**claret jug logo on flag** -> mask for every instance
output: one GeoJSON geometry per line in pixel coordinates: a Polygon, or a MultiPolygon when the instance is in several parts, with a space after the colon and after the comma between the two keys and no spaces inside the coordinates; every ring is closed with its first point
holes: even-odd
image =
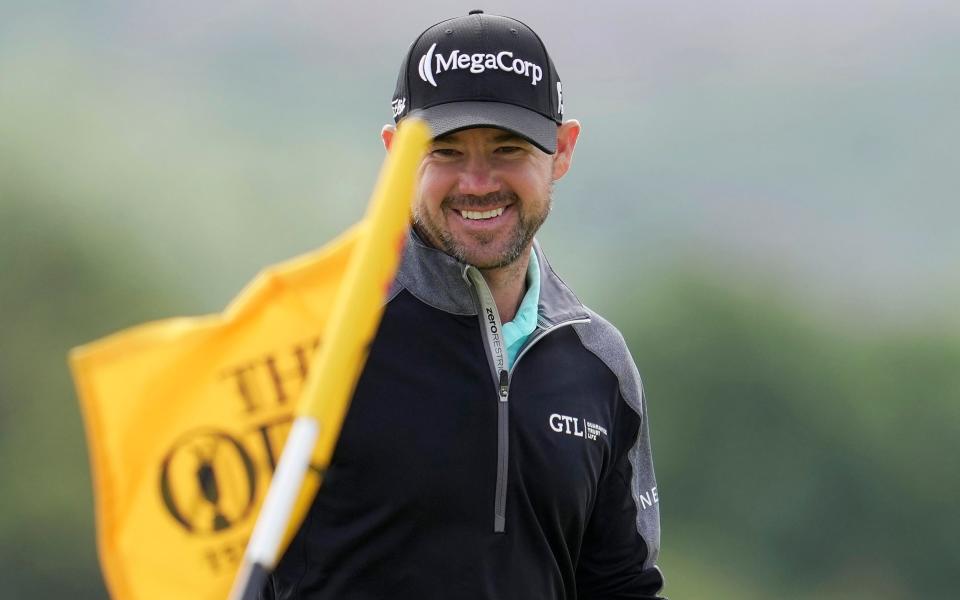
{"type": "MultiPolygon", "coordinates": [[[[226,388],[220,391],[224,400],[233,397],[232,419],[186,431],[175,440],[163,456],[159,476],[159,488],[166,510],[186,531],[201,534],[227,531],[250,516],[256,500],[269,480],[264,474],[272,474],[276,467],[282,445],[292,418],[292,409],[306,378],[311,357],[320,342],[319,336],[307,341],[289,344],[283,349],[221,369],[216,378],[226,388]],[[223,423],[232,421],[242,425],[238,430],[224,429],[223,423]]],[[[214,552],[207,556],[213,566],[219,562],[214,552]]]]}

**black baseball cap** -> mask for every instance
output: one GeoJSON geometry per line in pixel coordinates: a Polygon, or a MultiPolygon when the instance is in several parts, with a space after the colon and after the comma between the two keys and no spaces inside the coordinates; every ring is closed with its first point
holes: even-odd
{"type": "Polygon", "coordinates": [[[539,36],[525,24],[515,19],[474,10],[467,15],[442,21],[425,30],[412,44],[402,63],[391,105],[397,123],[413,110],[430,125],[435,137],[473,127],[495,127],[517,134],[549,154],[556,153],[557,127],[562,122],[563,104],[561,83],[553,64],[539,36]]]}

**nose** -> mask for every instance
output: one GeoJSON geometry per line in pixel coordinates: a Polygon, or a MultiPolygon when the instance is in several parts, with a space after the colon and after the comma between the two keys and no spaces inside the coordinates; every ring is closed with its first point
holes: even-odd
{"type": "Polygon", "coordinates": [[[464,163],[458,178],[459,193],[463,195],[482,196],[500,191],[501,187],[499,176],[487,158],[481,154],[472,154],[464,163]]]}

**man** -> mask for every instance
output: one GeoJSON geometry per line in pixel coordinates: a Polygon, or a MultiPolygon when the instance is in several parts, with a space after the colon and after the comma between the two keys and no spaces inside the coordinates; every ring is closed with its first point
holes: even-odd
{"type": "MultiPolygon", "coordinates": [[[[656,562],[659,544],[659,518],[644,399],[638,374],[619,331],[583,305],[554,273],[533,238],[550,210],[552,184],[568,171],[581,126],[576,120],[563,121],[562,85],[539,37],[520,21],[475,11],[437,24],[417,37],[403,62],[392,106],[397,122],[415,111],[432,126],[436,138],[420,167],[413,230],[331,465],[315,503],[264,592],[268,598],[353,599],[394,598],[508,599],[655,598],[663,583],[656,562]]],[[[381,138],[389,151],[395,128],[386,125],[381,138]]]]}

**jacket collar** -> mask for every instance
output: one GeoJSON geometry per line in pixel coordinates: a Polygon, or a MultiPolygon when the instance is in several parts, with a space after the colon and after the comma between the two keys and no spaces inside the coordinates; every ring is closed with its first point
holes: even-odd
{"type": "MultiPolygon", "coordinates": [[[[476,315],[478,311],[476,296],[466,275],[467,265],[423,242],[415,232],[410,230],[395,281],[390,291],[391,298],[401,289],[405,289],[424,303],[449,313],[461,315],[476,315]]],[[[555,273],[544,255],[539,243],[535,239],[534,247],[539,263],[541,287],[538,308],[538,326],[549,327],[568,320],[589,318],[587,310],[566,284],[555,273]]]]}

